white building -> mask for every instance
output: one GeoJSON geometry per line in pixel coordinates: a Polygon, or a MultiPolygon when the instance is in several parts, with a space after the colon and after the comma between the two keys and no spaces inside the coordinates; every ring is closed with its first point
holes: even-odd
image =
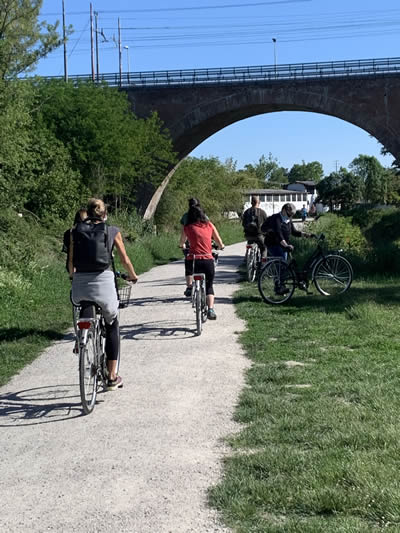
{"type": "Polygon", "coordinates": [[[280,211],[285,203],[293,203],[298,211],[305,205],[308,209],[308,194],[306,191],[302,191],[282,189],[250,189],[243,191],[244,197],[244,211],[251,206],[251,197],[254,195],[258,195],[260,199],[260,206],[267,214],[269,216],[280,211]]]}
{"type": "Polygon", "coordinates": [[[260,207],[265,210],[268,216],[280,211],[283,205],[288,202],[293,203],[296,207],[297,211],[301,210],[304,205],[308,212],[313,204],[315,205],[317,214],[327,210],[322,204],[315,204],[315,201],[318,195],[315,182],[313,181],[296,181],[296,182],[285,185],[285,189],[253,189],[244,191],[245,200],[244,205],[244,210],[251,206],[251,196],[256,195],[260,196],[260,207]]]}

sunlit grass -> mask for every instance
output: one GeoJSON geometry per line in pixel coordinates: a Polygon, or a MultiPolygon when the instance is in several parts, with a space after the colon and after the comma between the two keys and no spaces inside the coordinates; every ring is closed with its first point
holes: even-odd
{"type": "Polygon", "coordinates": [[[210,491],[210,502],[222,511],[228,524],[240,532],[372,532],[385,528],[400,532],[400,509],[399,456],[400,424],[399,366],[400,336],[397,328],[400,317],[400,279],[355,281],[348,294],[333,300],[315,294],[309,297],[297,290],[291,302],[283,306],[271,306],[262,302],[254,285],[245,284],[236,296],[237,310],[248,326],[241,339],[253,364],[247,375],[247,385],[242,392],[235,416],[241,427],[240,431],[229,438],[233,453],[225,461],[225,472],[222,482],[210,491]]]}

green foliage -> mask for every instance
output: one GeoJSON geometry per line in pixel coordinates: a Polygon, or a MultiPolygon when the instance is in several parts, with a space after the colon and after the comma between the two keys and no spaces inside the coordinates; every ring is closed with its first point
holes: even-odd
{"type": "Polygon", "coordinates": [[[369,202],[376,204],[386,203],[387,198],[386,175],[384,168],[374,156],[360,155],[354,159],[350,165],[350,168],[356,176],[358,176],[364,185],[364,199],[369,202]]]}
{"type": "Polygon", "coordinates": [[[329,244],[329,247],[333,249],[342,249],[347,252],[352,252],[358,254],[364,253],[367,248],[367,242],[358,225],[353,225],[350,217],[339,216],[331,213],[328,213],[321,217],[312,224],[312,232],[317,234],[324,233],[329,244]]]}
{"type": "MultiPolygon", "coordinates": [[[[58,22],[54,25],[47,24],[46,21],[38,22],[38,17],[42,4],[42,0],[0,0],[0,79],[15,77],[20,73],[32,70],[39,60],[61,44],[60,38],[57,32],[58,22]]],[[[71,33],[71,28],[67,28],[67,33],[71,33]]]]}
{"type": "Polygon", "coordinates": [[[303,160],[302,164],[294,164],[290,170],[288,175],[288,179],[289,183],[293,183],[297,181],[312,181],[318,183],[322,179],[323,175],[323,168],[320,162],[314,161],[306,164],[303,160]]]}
{"type": "Polygon", "coordinates": [[[39,84],[40,102],[40,118],[69,151],[73,170],[80,173],[83,184],[90,190],[91,194],[104,197],[112,205],[117,208],[131,208],[135,205],[142,211],[147,205],[152,193],[162,180],[175,160],[171,141],[167,132],[163,128],[158,116],[154,114],[146,119],[136,119],[133,113],[126,94],[104,84],[99,86],[89,82],[74,83],[58,80],[51,82],[43,82],[39,84]]]}
{"type": "Polygon", "coordinates": [[[223,164],[216,157],[204,158],[189,157],[180,164],[163,195],[156,213],[156,222],[158,226],[163,226],[179,228],[181,216],[187,211],[189,198],[198,197],[206,213],[213,222],[218,223],[226,212],[242,210],[242,200],[240,175],[236,171],[234,163],[229,160],[223,164]]]}
{"type": "Polygon", "coordinates": [[[333,210],[334,206],[340,206],[344,210],[354,206],[356,202],[360,201],[363,195],[364,185],[360,177],[350,172],[342,166],[338,172],[334,172],[320,181],[317,186],[320,201],[326,205],[329,205],[330,209],[333,210]]]}
{"type": "Polygon", "coordinates": [[[247,187],[250,188],[281,188],[283,183],[288,183],[288,170],[278,165],[278,159],[275,159],[270,152],[267,159],[263,154],[259,159],[256,165],[248,164],[244,166],[244,170],[238,171],[243,175],[241,176],[247,175],[247,180],[252,181],[247,187]]]}

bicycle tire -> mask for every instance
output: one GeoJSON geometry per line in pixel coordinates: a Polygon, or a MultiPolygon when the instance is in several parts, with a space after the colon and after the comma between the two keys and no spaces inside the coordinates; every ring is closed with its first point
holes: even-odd
{"type": "Polygon", "coordinates": [[[262,269],[258,278],[258,288],[264,302],[276,305],[282,304],[288,301],[292,296],[296,286],[296,277],[291,266],[285,261],[279,258],[269,259],[262,269]],[[283,288],[288,290],[283,294],[279,294],[278,291],[283,289],[283,288]]]}
{"type": "Polygon", "coordinates": [[[348,260],[341,256],[332,254],[321,258],[316,264],[312,273],[312,279],[318,291],[325,296],[335,296],[344,293],[350,288],[353,278],[353,270],[348,260]]]}
{"type": "Polygon", "coordinates": [[[197,336],[201,335],[202,329],[201,305],[201,295],[200,290],[196,282],[195,301],[196,321],[196,334],[197,336]]]}
{"type": "Polygon", "coordinates": [[[207,305],[206,294],[204,285],[203,284],[201,291],[201,314],[202,322],[205,323],[207,319],[207,314],[208,310],[207,305]]]}
{"type": "Polygon", "coordinates": [[[255,280],[256,272],[256,259],[254,249],[250,249],[249,252],[247,259],[246,267],[247,277],[248,282],[252,282],[255,280]]]}
{"type": "Polygon", "coordinates": [[[82,406],[85,414],[89,414],[94,410],[97,393],[98,372],[97,363],[97,356],[94,336],[92,331],[89,331],[87,337],[87,343],[79,348],[79,370],[80,392],[82,406]]]}

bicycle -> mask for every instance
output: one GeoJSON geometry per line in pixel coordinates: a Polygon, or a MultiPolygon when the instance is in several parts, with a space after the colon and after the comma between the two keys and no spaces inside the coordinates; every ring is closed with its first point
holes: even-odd
{"type": "MultiPolygon", "coordinates": [[[[102,385],[105,391],[108,379],[107,360],[105,352],[106,334],[106,327],[104,317],[101,309],[95,302],[84,301],[77,303],[73,302],[71,298],[74,310],[74,317],[79,316],[83,309],[91,308],[90,313],[90,318],[76,318],[76,338],[79,356],[79,374],[80,394],[83,410],[85,414],[89,414],[94,410],[99,385],[102,385]]],[[[117,288],[120,309],[129,303],[131,285],[117,288]]],[[[119,371],[120,361],[120,338],[118,333],[118,348],[117,371],[119,371]]],[[[116,272],[115,274],[116,278],[126,279],[127,275],[116,272]]]]}
{"type": "Polygon", "coordinates": [[[295,288],[303,290],[308,294],[313,294],[308,290],[310,282],[314,284],[321,295],[328,296],[333,296],[344,293],[350,288],[353,278],[353,270],[349,261],[340,255],[342,250],[325,253],[322,248],[321,244],[326,237],[322,234],[317,239],[317,247],[307,260],[302,271],[298,267],[296,261],[292,258],[287,261],[278,257],[268,258],[266,264],[262,269],[258,281],[258,289],[264,301],[273,304],[281,304],[287,302],[293,295],[295,288]]]}
{"type": "Polygon", "coordinates": [[[261,263],[261,254],[260,249],[257,243],[253,242],[254,243],[247,243],[246,248],[246,254],[245,258],[246,262],[246,269],[247,281],[251,282],[255,281],[259,267],[261,263]]]}
{"type": "Polygon", "coordinates": [[[205,273],[194,273],[195,261],[195,255],[193,255],[193,270],[192,293],[192,306],[195,310],[196,316],[196,334],[197,336],[201,335],[203,323],[205,323],[207,319],[208,306],[207,305],[205,282],[205,273]]]}

